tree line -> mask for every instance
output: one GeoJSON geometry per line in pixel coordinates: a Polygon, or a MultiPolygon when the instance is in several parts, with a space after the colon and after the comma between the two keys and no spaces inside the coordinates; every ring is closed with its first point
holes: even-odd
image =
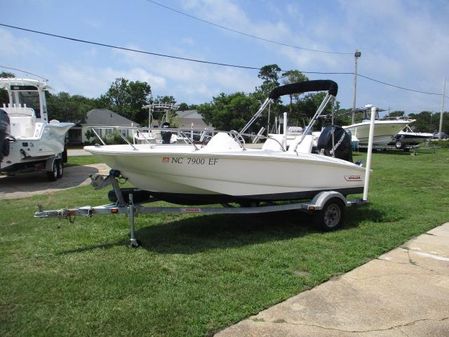
{"type": "MultiPolygon", "coordinates": [[[[133,81],[123,78],[117,78],[105,93],[96,98],[90,98],[79,95],[71,95],[65,91],[54,94],[47,92],[47,103],[50,119],[80,123],[85,120],[87,112],[93,109],[105,108],[115,112],[141,125],[148,125],[148,110],[142,107],[152,103],[162,103],[177,104],[176,99],[172,96],[158,96],[154,97],[149,83],[140,81],[133,81]]],[[[257,110],[260,105],[274,88],[284,84],[307,81],[307,76],[297,70],[290,70],[283,72],[277,64],[270,64],[261,68],[258,74],[261,84],[250,93],[238,92],[229,94],[221,93],[208,102],[197,105],[190,105],[186,103],[178,103],[178,110],[184,110],[195,109],[201,114],[205,122],[220,130],[240,130],[257,110]]],[[[312,93],[303,95],[291,95],[284,101],[279,100],[272,105],[270,116],[264,114],[253,126],[250,132],[256,132],[262,127],[272,126],[276,117],[281,116],[283,112],[289,112],[289,125],[306,126],[324,97],[324,93],[312,93]]],[[[438,130],[440,114],[427,111],[408,115],[417,120],[413,125],[414,129],[421,132],[434,132],[438,130]]],[[[343,125],[351,125],[351,109],[341,109],[338,100],[334,105],[334,124],[343,125]]],[[[449,133],[449,112],[444,112],[443,132],[449,133]]],[[[8,101],[5,90],[0,90],[0,105],[8,101]]],[[[389,114],[390,117],[402,117],[406,114],[402,111],[394,111],[389,114]]],[[[318,129],[324,124],[330,124],[330,120],[320,119],[317,125],[318,129]]],[[[13,73],[1,72],[0,77],[15,77],[13,73]]],[[[156,112],[153,117],[160,120],[162,112],[156,112]]],[[[332,107],[327,107],[328,113],[332,107]]]]}

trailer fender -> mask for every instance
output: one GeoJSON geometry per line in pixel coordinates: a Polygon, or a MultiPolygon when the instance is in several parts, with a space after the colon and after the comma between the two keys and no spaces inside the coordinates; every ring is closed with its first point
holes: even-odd
{"type": "Polygon", "coordinates": [[[45,167],[45,169],[48,173],[48,171],[52,171],[52,170],[54,163],[55,159],[56,161],[56,156],[53,156],[49,158],[46,160],[45,167]]]}
{"type": "Polygon", "coordinates": [[[321,210],[324,206],[330,199],[337,198],[341,200],[344,205],[347,205],[347,201],[345,197],[340,193],[336,191],[323,191],[325,192],[321,192],[314,197],[310,203],[311,206],[314,206],[314,209],[319,210],[321,210]]]}

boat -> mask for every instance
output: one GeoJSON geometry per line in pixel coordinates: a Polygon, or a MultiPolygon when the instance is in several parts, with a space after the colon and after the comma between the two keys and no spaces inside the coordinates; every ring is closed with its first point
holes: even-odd
{"type": "Polygon", "coordinates": [[[242,204],[249,203],[299,200],[312,197],[323,191],[338,191],[344,196],[363,192],[365,176],[365,168],[352,162],[351,143],[351,136],[341,128],[332,126],[322,132],[316,149],[313,145],[313,137],[311,133],[314,123],[323,112],[326,106],[335,100],[338,90],[337,84],[330,80],[315,80],[284,85],[274,89],[251,119],[240,131],[218,132],[203,146],[194,143],[188,144],[132,144],[87,146],[83,148],[97,157],[112,168],[115,176],[122,176],[137,188],[147,191],[154,198],[180,204],[200,204],[236,202],[242,204]],[[245,133],[263,112],[280,97],[295,93],[299,94],[324,90],[327,94],[306,129],[289,144],[269,137],[261,148],[250,148],[245,146],[245,133]]]}
{"type": "Polygon", "coordinates": [[[0,107],[0,173],[12,174],[33,171],[47,171],[50,181],[62,177],[63,171],[63,162],[66,132],[75,124],[71,123],[62,123],[56,120],[48,120],[47,107],[45,93],[49,88],[46,82],[32,79],[10,78],[0,78],[0,89],[7,90],[9,102],[0,107]]]}
{"type": "MultiPolygon", "coordinates": [[[[388,119],[380,119],[377,113],[374,126],[373,146],[385,146],[392,142],[394,136],[408,125],[414,122],[415,120],[406,118],[388,119]]],[[[343,126],[344,129],[351,132],[352,136],[356,138],[360,146],[366,146],[368,143],[370,121],[368,116],[370,105],[367,105],[365,109],[359,109],[356,111],[365,113],[362,122],[353,124],[347,126],[343,126]]],[[[378,112],[383,110],[378,109],[378,112]]]]}
{"type": "Polygon", "coordinates": [[[407,126],[394,136],[392,141],[388,144],[394,146],[398,149],[405,149],[412,146],[416,146],[424,142],[429,141],[434,137],[434,133],[417,132],[413,131],[409,126],[407,126]]]}
{"type": "Polygon", "coordinates": [[[179,131],[181,130],[170,129],[169,115],[177,110],[178,107],[170,103],[153,103],[148,105],[144,105],[143,108],[149,110],[148,119],[148,128],[141,128],[136,130],[134,137],[134,144],[154,144],[161,143],[166,144],[185,143],[185,137],[179,131]],[[160,123],[161,127],[153,125],[154,120],[153,116],[155,111],[163,113],[160,123]]]}

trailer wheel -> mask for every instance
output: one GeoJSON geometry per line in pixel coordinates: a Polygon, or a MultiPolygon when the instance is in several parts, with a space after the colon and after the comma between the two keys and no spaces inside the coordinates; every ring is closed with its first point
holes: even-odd
{"type": "Polygon", "coordinates": [[[67,147],[64,147],[64,151],[62,153],[62,159],[63,163],[67,163],[68,160],[67,147]]]}
{"type": "Polygon", "coordinates": [[[62,178],[63,174],[63,161],[61,160],[57,160],[57,179],[62,178]]]}
{"type": "Polygon", "coordinates": [[[395,144],[396,149],[398,149],[398,150],[403,148],[403,144],[402,144],[401,140],[397,140],[395,144]]]}
{"type": "Polygon", "coordinates": [[[51,171],[47,171],[47,176],[49,180],[49,181],[53,181],[57,180],[58,176],[58,160],[54,160],[53,162],[51,171]]]}
{"type": "Polygon", "coordinates": [[[319,212],[315,214],[314,218],[315,224],[323,230],[328,231],[335,230],[341,227],[343,223],[344,214],[345,206],[340,198],[333,198],[328,200],[323,207],[319,212]]]}

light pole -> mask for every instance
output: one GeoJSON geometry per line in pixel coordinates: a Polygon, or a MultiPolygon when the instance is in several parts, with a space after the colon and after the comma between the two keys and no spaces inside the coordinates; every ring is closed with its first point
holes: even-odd
{"type": "Polygon", "coordinates": [[[446,84],[446,79],[445,77],[444,82],[442,96],[442,102],[440,115],[439,130],[439,139],[443,138],[442,137],[442,133],[443,119],[445,100],[446,84]]]}
{"type": "Polygon", "coordinates": [[[354,78],[353,93],[353,98],[352,117],[352,124],[356,123],[355,122],[355,118],[356,102],[357,81],[358,71],[358,58],[362,57],[361,56],[361,52],[358,50],[356,50],[354,54],[355,62],[354,78]]]}

